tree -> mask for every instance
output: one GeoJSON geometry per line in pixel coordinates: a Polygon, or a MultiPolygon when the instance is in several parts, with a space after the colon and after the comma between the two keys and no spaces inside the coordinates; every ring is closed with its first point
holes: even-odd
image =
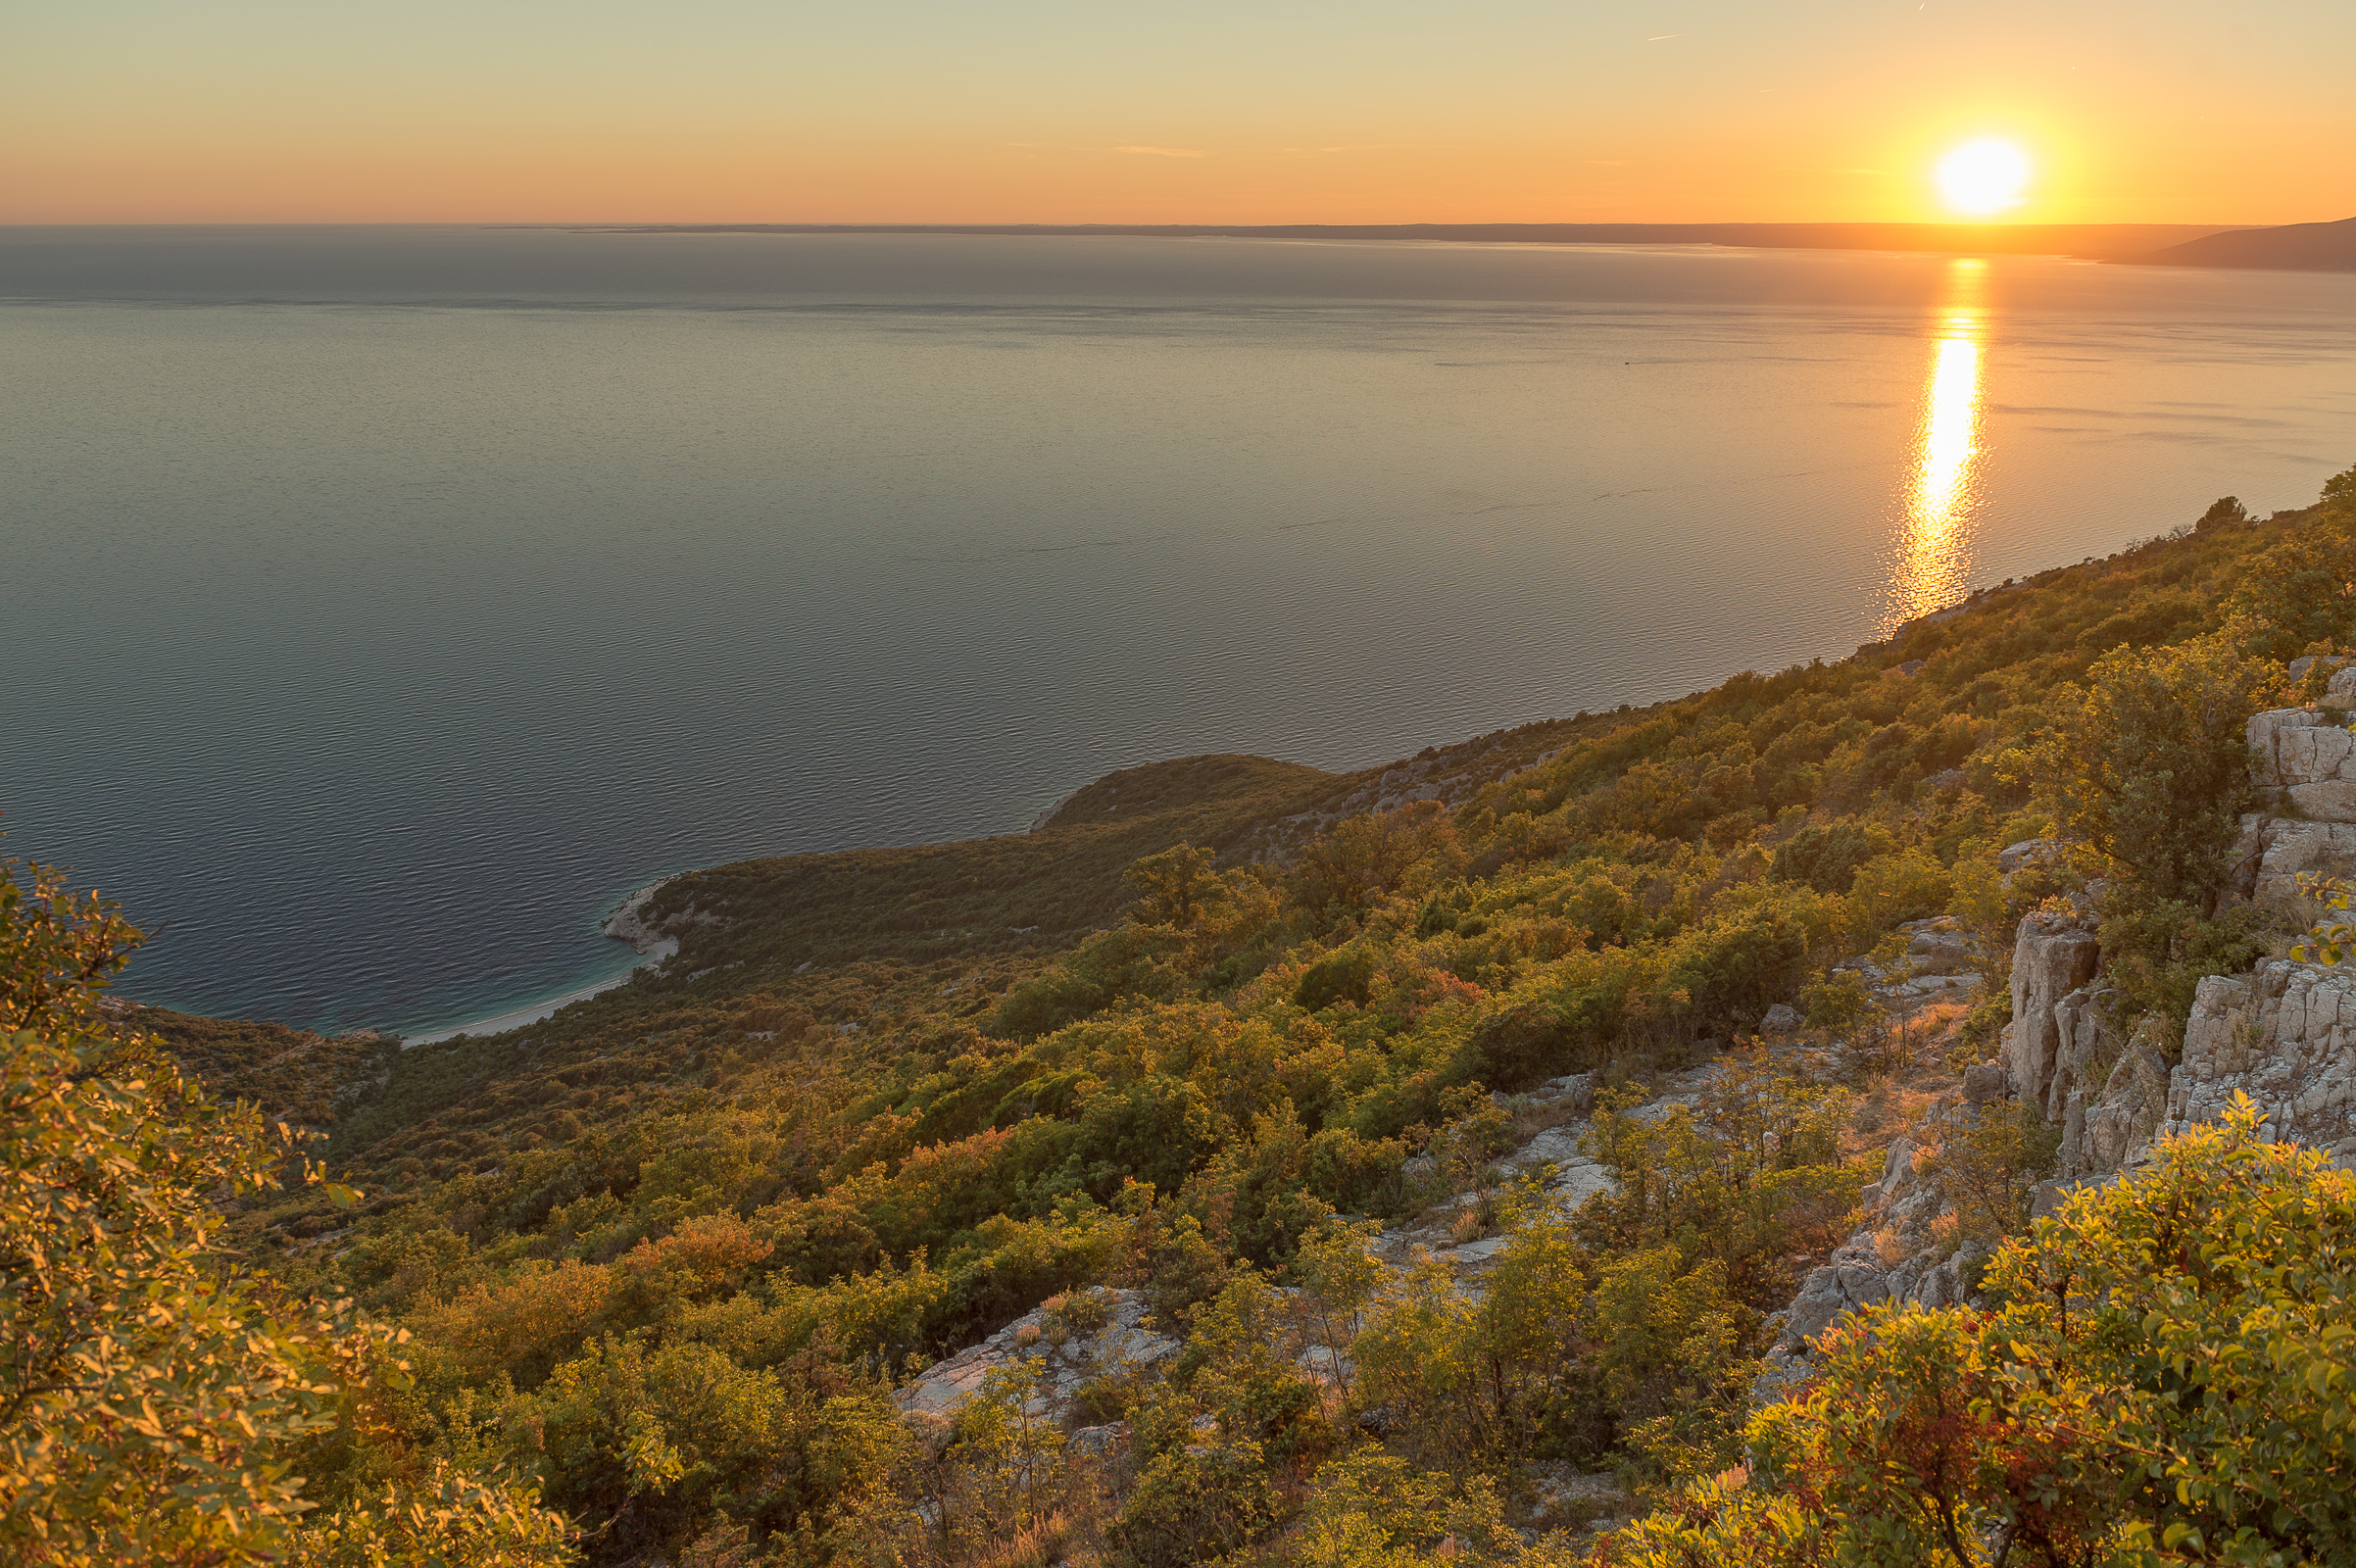
{"type": "Polygon", "coordinates": [[[1214,853],[1184,844],[1135,861],[1123,874],[1123,880],[1142,894],[1133,909],[1134,919],[1144,925],[1168,925],[1183,929],[1193,926],[1208,906],[1227,901],[1228,890],[1214,868],[1214,853]]]}
{"type": "MultiPolygon", "coordinates": [[[[0,1557],[46,1568],[126,1563],[497,1564],[527,1568],[569,1560],[566,1526],[522,1488],[407,1465],[383,1495],[314,1526],[297,1462],[305,1442],[334,1429],[372,1380],[400,1380],[396,1331],[358,1318],[349,1303],[297,1299],[222,1246],[223,1202],[277,1187],[290,1162],[291,1139],[245,1104],[218,1105],[148,1039],[98,1033],[93,994],[139,937],[97,898],[69,899],[55,873],[33,866],[30,909],[13,876],[0,875],[0,1007],[15,1026],[0,1034],[0,1557]]],[[[295,1159],[302,1180],[319,1181],[318,1169],[295,1159]]]]}
{"type": "Polygon", "coordinates": [[[2186,904],[2205,913],[2225,887],[2240,812],[2251,799],[2244,727],[2260,703],[2267,671],[2240,657],[2222,633],[2162,649],[2113,649],[2093,663],[2090,686],[2073,705],[2042,750],[2043,770],[2059,812],[2071,827],[2125,872],[2144,897],[2186,904]]]}
{"type": "Polygon", "coordinates": [[[2246,509],[2237,497],[2226,496],[2213,503],[2196,522],[2195,532],[2204,532],[2216,528],[2245,525],[2250,519],[2246,509]]]}
{"type": "Polygon", "coordinates": [[[1460,869],[1465,858],[1455,831],[1440,802],[1423,800],[1390,811],[1346,818],[1302,854],[1297,872],[1298,895],[1302,906],[1320,912],[1333,910],[1361,911],[1386,896],[1414,888],[1418,870],[1433,880],[1460,869]]]}
{"type": "Polygon", "coordinates": [[[2315,514],[2252,563],[2230,600],[2230,610],[2242,621],[2251,653],[2284,661],[2319,643],[2337,648],[2356,640],[2356,466],[2328,480],[2315,514]]]}

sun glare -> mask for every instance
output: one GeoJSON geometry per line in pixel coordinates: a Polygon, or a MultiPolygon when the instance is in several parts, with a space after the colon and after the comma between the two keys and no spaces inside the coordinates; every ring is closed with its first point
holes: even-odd
{"type": "Polygon", "coordinates": [[[2021,148],[2012,142],[1990,137],[1966,142],[1949,152],[1938,165],[1935,176],[1944,202],[1953,212],[1974,217],[1988,217],[2019,204],[2032,172],[2030,161],[2021,148]]]}

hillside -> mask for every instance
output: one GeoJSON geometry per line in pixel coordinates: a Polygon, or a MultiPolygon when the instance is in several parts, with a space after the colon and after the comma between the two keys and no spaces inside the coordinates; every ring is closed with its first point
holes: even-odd
{"type": "Polygon", "coordinates": [[[2339,1126],[2341,1052],[2317,1001],[2341,984],[2289,953],[2309,919],[2296,872],[2356,872],[2356,784],[2337,778],[2356,683],[2314,657],[2356,646],[2356,469],[2307,511],[2252,520],[2232,501],[2119,555],[1999,585],[1840,661],[1746,674],[1676,702],[1535,724],[1347,776],[1251,758],[1196,758],[1121,771],[1075,793],[1031,833],[953,845],[739,862],[666,883],[644,912],[681,948],[629,983],[520,1030],[402,1050],[134,1010],[116,1014],[216,1084],[314,1129],[345,1196],[317,1185],[256,1186],[223,1244],[290,1298],[339,1298],[409,1334],[397,1381],[357,1366],[340,1416],[286,1450],[331,1509],[464,1471],[558,1514],[593,1563],[1306,1563],[1832,1562],[1879,1528],[1891,1561],[1988,1560],[1972,1543],[2020,1539],[2055,1561],[2194,1560],[2103,1555],[2137,1530],[2262,1531],[2280,1562],[2329,1561],[2350,1538],[2347,1499],[2314,1485],[2349,1461],[2344,1335],[2356,1185],[2293,1149],[2339,1126]],[[2074,1340],[2071,1279],[2123,1313],[2176,1253],[2137,1227],[2213,1225],[2259,1241],[2074,1340]],[[2142,1322],[2170,1326],[2223,1402],[2149,1401],[2142,1322]],[[1950,1396],[1991,1410],[1951,1463],[1922,1459],[1950,1396]],[[2280,1139],[2239,1121],[2233,1087],[2264,1097],[2280,1139]],[[1851,1334],[1842,1314],[1877,1302],[1886,1332],[1851,1334]],[[2011,1476],[2060,1500],[2023,1511],[2011,1476]]]}
{"type": "Polygon", "coordinates": [[[2140,265],[2308,270],[2356,270],[2356,217],[2341,220],[2235,230],[2207,235],[2130,259],[2140,265]]]}

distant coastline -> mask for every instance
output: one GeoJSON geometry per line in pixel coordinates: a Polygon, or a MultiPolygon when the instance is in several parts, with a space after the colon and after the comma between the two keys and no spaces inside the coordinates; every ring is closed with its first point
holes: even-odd
{"type": "Polygon", "coordinates": [[[404,1046],[432,1044],[464,1036],[487,1036],[543,1020],[567,1005],[626,984],[644,968],[663,962],[678,951],[678,941],[641,923],[640,914],[655,893],[681,873],[672,873],[631,892],[600,924],[607,938],[628,943],[642,958],[620,975],[572,989],[551,999],[507,1009],[455,1026],[401,1038],[404,1046]]]}
{"type": "Polygon", "coordinates": [[[963,236],[1099,236],[1578,245],[1713,245],[1737,248],[2059,255],[2098,260],[2130,260],[2244,226],[2232,224],[1752,223],[1230,224],[942,224],[711,223],[546,225],[573,232],[646,234],[891,234],[963,236]]]}
{"type": "Polygon", "coordinates": [[[2356,271],[2356,218],[2340,220],[2224,231],[2129,259],[2140,265],[2274,270],[2356,271]]]}

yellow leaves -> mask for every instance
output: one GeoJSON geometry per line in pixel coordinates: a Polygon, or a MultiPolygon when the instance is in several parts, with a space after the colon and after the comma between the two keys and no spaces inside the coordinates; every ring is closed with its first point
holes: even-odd
{"type": "Polygon", "coordinates": [[[421,1340],[451,1353],[462,1367],[479,1376],[509,1369],[523,1383],[534,1382],[592,1331],[605,1310],[613,1290],[613,1270],[568,1259],[557,1265],[532,1267],[498,1285],[477,1285],[450,1303],[426,1305],[411,1319],[421,1340]]]}

